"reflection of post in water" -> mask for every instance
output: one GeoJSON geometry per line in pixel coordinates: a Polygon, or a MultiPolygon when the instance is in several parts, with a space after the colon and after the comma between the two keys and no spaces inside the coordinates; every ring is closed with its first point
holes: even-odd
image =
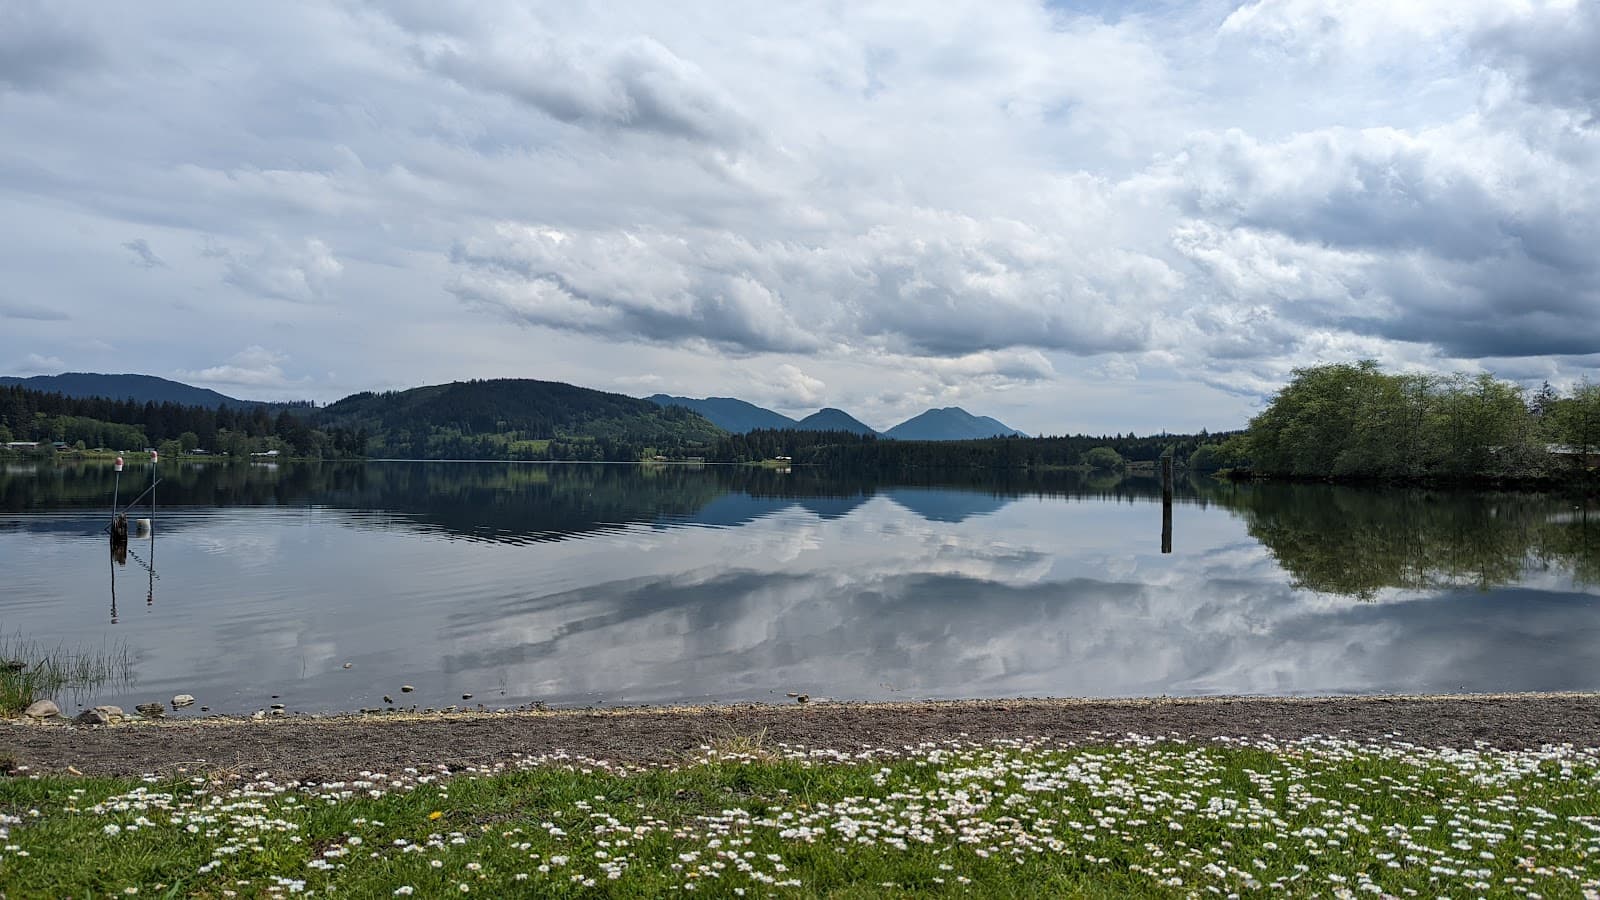
{"type": "Polygon", "coordinates": [[[117,624],[118,618],[116,587],[117,569],[119,565],[125,566],[127,557],[127,547],[124,533],[124,540],[119,546],[113,537],[110,556],[111,566],[111,624],[117,624]]]}
{"type": "Polygon", "coordinates": [[[1169,450],[1161,459],[1162,487],[1162,523],[1161,552],[1169,555],[1172,551],[1172,530],[1173,524],[1172,513],[1173,491],[1173,455],[1169,450]]]}
{"type": "Polygon", "coordinates": [[[158,453],[152,449],[151,456],[150,516],[150,544],[149,548],[150,558],[147,568],[149,575],[149,584],[147,596],[147,605],[153,605],[153,586],[155,578],[154,563],[156,500],[155,490],[158,483],[157,473],[158,453]]]}

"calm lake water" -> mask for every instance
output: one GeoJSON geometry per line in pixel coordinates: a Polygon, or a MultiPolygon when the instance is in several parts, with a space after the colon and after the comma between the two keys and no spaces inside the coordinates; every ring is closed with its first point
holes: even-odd
{"type": "MultiPolygon", "coordinates": [[[[0,464],[0,634],[71,649],[124,649],[132,678],[70,699],[80,704],[160,701],[185,691],[216,712],[249,712],[281,701],[293,712],[381,707],[383,694],[416,706],[547,703],[553,706],[728,701],[790,702],[788,692],[852,699],[1600,690],[1600,505],[1551,495],[1181,483],[1173,514],[1174,553],[1162,554],[1159,485],[1152,479],[974,476],[913,481],[723,467],[387,462],[346,464],[162,465],[154,542],[135,540],[125,566],[111,562],[103,532],[114,482],[109,466],[0,464]]],[[[131,465],[120,486],[125,502],[149,481],[149,469],[131,465]]]]}

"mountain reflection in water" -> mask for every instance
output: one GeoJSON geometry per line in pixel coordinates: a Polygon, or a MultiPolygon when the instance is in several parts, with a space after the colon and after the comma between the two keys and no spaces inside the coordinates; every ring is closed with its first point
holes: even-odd
{"type": "Polygon", "coordinates": [[[842,698],[1599,689],[1600,683],[1600,509],[1546,494],[1354,489],[1319,485],[1240,485],[1182,478],[1175,495],[1174,554],[1160,554],[1160,482],[1054,473],[925,473],[893,478],[729,467],[429,463],[291,463],[272,466],[202,464],[162,466],[160,603],[139,604],[107,622],[103,524],[113,476],[106,465],[0,469],[0,627],[57,643],[123,638],[135,649],[135,687],[100,699],[140,701],[207,691],[213,710],[250,711],[280,692],[295,709],[344,709],[378,704],[402,682],[418,684],[417,703],[441,706],[468,692],[491,704],[782,700],[789,690],[842,698]]]}

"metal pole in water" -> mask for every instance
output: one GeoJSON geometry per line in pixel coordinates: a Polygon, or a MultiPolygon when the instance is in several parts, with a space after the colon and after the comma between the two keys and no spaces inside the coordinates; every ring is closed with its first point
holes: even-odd
{"type": "Polygon", "coordinates": [[[114,485],[113,518],[118,514],[119,506],[120,476],[124,467],[124,460],[120,455],[116,457],[114,465],[114,485]]]}
{"type": "Polygon", "coordinates": [[[149,589],[147,595],[147,604],[153,604],[154,560],[156,499],[155,490],[157,479],[158,451],[152,450],[151,454],[152,468],[152,481],[150,491],[151,526],[150,531],[149,589]]]}

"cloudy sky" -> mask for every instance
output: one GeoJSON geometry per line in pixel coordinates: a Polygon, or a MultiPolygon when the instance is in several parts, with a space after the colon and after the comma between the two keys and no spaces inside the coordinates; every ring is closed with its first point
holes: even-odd
{"type": "Polygon", "coordinates": [[[959,405],[1036,433],[1238,427],[1295,365],[1372,357],[1399,368],[1478,371],[1564,384],[1600,369],[1600,0],[1266,0],[1233,2],[638,4],[383,2],[117,4],[6,0],[0,21],[0,374],[136,370],[249,397],[333,400],[348,393],[473,377],[542,377],[635,394],[735,395],[794,414],[832,404],[882,428],[930,406],[959,405]]]}

